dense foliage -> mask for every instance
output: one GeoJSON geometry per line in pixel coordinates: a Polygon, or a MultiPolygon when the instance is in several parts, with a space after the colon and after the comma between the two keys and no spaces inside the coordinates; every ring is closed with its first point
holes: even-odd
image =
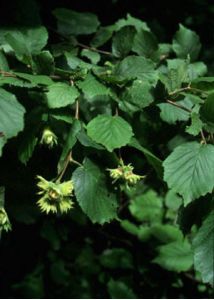
{"type": "Polygon", "coordinates": [[[0,28],[0,147],[1,163],[0,186],[0,229],[2,233],[1,248],[3,255],[8,251],[18,269],[11,275],[2,268],[0,284],[4,285],[3,293],[25,297],[108,298],[171,297],[176,294],[185,297],[204,295],[211,298],[214,284],[214,202],[213,197],[214,179],[214,78],[208,72],[206,64],[199,59],[202,46],[198,34],[180,23],[170,43],[161,43],[146,23],[130,14],[111,25],[103,26],[95,14],[79,12],[65,8],[58,8],[53,11],[57,27],[44,26],[0,28]],[[16,261],[24,250],[26,263],[24,267],[16,261]],[[22,233],[26,240],[24,244],[18,238],[22,233]]]}

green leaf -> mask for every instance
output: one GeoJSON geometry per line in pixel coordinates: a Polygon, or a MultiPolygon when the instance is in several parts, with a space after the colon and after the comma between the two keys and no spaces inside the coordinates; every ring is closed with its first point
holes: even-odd
{"type": "Polygon", "coordinates": [[[201,120],[199,115],[198,114],[198,113],[193,112],[191,115],[191,125],[187,126],[185,130],[188,133],[194,136],[197,136],[201,131],[203,127],[203,122],[201,120]]]}
{"type": "Polygon", "coordinates": [[[148,31],[150,30],[145,22],[142,21],[138,19],[133,17],[129,14],[127,14],[126,18],[118,20],[115,24],[115,30],[118,31],[122,28],[128,26],[132,26],[138,31],[142,30],[146,30],[148,31]]]}
{"type": "Polygon", "coordinates": [[[11,47],[14,50],[16,57],[26,63],[30,63],[31,65],[31,56],[39,53],[45,46],[47,42],[48,38],[48,34],[46,28],[41,26],[42,27],[30,28],[25,28],[18,30],[10,30],[6,33],[5,38],[6,41],[11,47]]]}
{"type": "Polygon", "coordinates": [[[183,237],[183,235],[180,229],[174,225],[166,224],[154,224],[150,229],[151,234],[159,241],[164,244],[179,240],[182,241],[183,237]]]}
{"type": "Polygon", "coordinates": [[[166,207],[175,211],[177,211],[180,206],[181,206],[182,202],[182,198],[172,190],[169,190],[166,195],[165,199],[165,203],[166,207]]]}
{"type": "Polygon", "coordinates": [[[96,64],[100,61],[101,57],[100,54],[94,51],[93,51],[87,49],[83,49],[81,52],[81,56],[88,58],[91,62],[92,64],[96,64]]]}
{"type": "Polygon", "coordinates": [[[147,58],[151,58],[158,49],[158,42],[155,36],[151,32],[143,30],[141,30],[136,34],[134,39],[133,44],[132,50],[138,54],[139,55],[145,56],[147,58]]]}
{"type": "Polygon", "coordinates": [[[88,136],[83,128],[82,129],[77,135],[77,138],[80,143],[84,146],[87,147],[91,147],[99,150],[103,150],[106,149],[102,146],[96,143],[88,136]]]}
{"type": "Polygon", "coordinates": [[[50,52],[48,51],[43,51],[33,57],[33,71],[38,74],[50,75],[54,73],[54,59],[50,52]]]}
{"type": "Polygon", "coordinates": [[[35,132],[33,130],[30,132],[25,132],[23,139],[19,147],[18,151],[18,155],[19,159],[23,164],[27,164],[27,163],[31,157],[38,142],[38,138],[35,136],[35,132]]]}
{"type": "Polygon", "coordinates": [[[157,223],[161,221],[163,215],[162,204],[162,198],[158,197],[158,195],[153,190],[149,190],[149,191],[142,195],[138,196],[132,200],[129,207],[131,214],[139,221],[157,222],[157,223]]]}
{"type": "Polygon", "coordinates": [[[93,223],[98,223],[102,224],[116,218],[117,203],[114,195],[108,192],[107,188],[106,188],[104,175],[103,175],[98,167],[88,159],[86,159],[83,164],[83,166],[76,169],[73,174],[72,179],[74,183],[75,194],[78,202],[80,206],[93,223]]]}
{"type": "Polygon", "coordinates": [[[167,73],[159,73],[159,78],[161,82],[165,85],[165,87],[169,94],[178,90],[182,87],[182,83],[190,82],[188,80],[188,65],[184,63],[182,63],[176,68],[169,68],[167,71],[167,73]]]}
{"type": "Polygon", "coordinates": [[[60,110],[55,109],[51,111],[50,110],[49,116],[50,116],[55,119],[61,121],[66,122],[64,123],[72,124],[74,120],[74,119],[71,115],[71,114],[67,109],[67,108],[63,109],[64,110],[58,109],[60,110]]]}
{"type": "Polygon", "coordinates": [[[129,56],[124,59],[118,64],[116,66],[114,71],[114,75],[118,77],[121,80],[141,79],[141,80],[150,82],[151,83],[155,84],[157,82],[158,76],[157,78],[157,73],[154,68],[156,67],[152,61],[141,56],[129,56]]]}
{"type": "Polygon", "coordinates": [[[118,116],[103,115],[99,115],[88,123],[87,128],[87,132],[90,138],[96,142],[101,144],[106,147],[108,151],[112,152],[114,149],[119,148],[128,144],[133,134],[131,126],[122,118],[118,116]]]}
{"type": "Polygon", "coordinates": [[[108,283],[108,291],[112,299],[136,299],[137,297],[134,293],[132,289],[126,285],[123,281],[115,280],[111,279],[108,283]]]}
{"type": "Polygon", "coordinates": [[[7,85],[20,87],[25,88],[31,88],[36,86],[36,84],[33,84],[27,81],[25,81],[15,77],[8,77],[0,76],[0,86],[7,85]]]}
{"type": "Polygon", "coordinates": [[[183,196],[184,200],[184,204],[186,205],[195,199],[205,195],[212,192],[214,185],[213,177],[214,171],[214,146],[209,144],[202,144],[195,142],[188,142],[190,143],[185,143],[180,146],[176,147],[174,151],[167,157],[163,164],[164,168],[164,179],[167,183],[169,187],[179,194],[183,196]]]}
{"type": "Polygon", "coordinates": [[[0,137],[0,155],[4,145],[6,142],[6,140],[17,135],[19,132],[23,130],[24,126],[24,120],[25,108],[19,103],[14,95],[1,88],[0,89],[0,131],[3,136],[0,137]]]}
{"type": "Polygon", "coordinates": [[[195,62],[191,64],[189,64],[188,69],[188,76],[190,81],[192,81],[199,77],[204,76],[207,72],[207,66],[202,62],[195,62]]]}
{"type": "MultiPolygon", "coordinates": [[[[190,117],[190,112],[184,110],[169,103],[161,103],[156,105],[161,109],[161,111],[160,116],[162,120],[170,124],[176,124],[177,121],[187,121],[190,117]]],[[[185,100],[177,101],[176,100],[176,104],[180,105],[188,109],[191,109],[192,105],[191,101],[187,99],[183,99],[185,100]]]]}
{"type": "Polygon", "coordinates": [[[125,57],[130,52],[132,48],[135,31],[134,28],[126,26],[127,27],[124,27],[117,32],[116,33],[113,38],[112,43],[112,52],[114,56],[119,57],[125,57]]]}
{"type": "Polygon", "coordinates": [[[9,66],[6,58],[3,52],[1,50],[0,52],[0,69],[3,71],[9,71],[9,66]]]}
{"type": "Polygon", "coordinates": [[[185,59],[189,55],[192,61],[196,60],[198,57],[201,47],[200,39],[196,33],[180,24],[179,26],[179,30],[177,31],[173,40],[173,46],[172,46],[174,51],[179,58],[183,58],[185,59]]]}
{"type": "Polygon", "coordinates": [[[103,45],[111,38],[114,31],[114,26],[107,26],[105,27],[100,27],[93,38],[91,42],[91,46],[94,47],[99,47],[103,45]]]}
{"type": "Polygon", "coordinates": [[[162,161],[150,151],[142,146],[140,144],[137,140],[138,139],[132,138],[128,145],[142,152],[145,156],[147,160],[154,168],[157,173],[157,174],[161,176],[163,172],[162,167],[162,161]]]}
{"type": "Polygon", "coordinates": [[[54,83],[52,79],[48,76],[42,75],[35,75],[24,73],[18,72],[14,72],[14,75],[18,77],[19,78],[23,79],[27,82],[29,82],[33,85],[31,86],[44,85],[52,85],[54,83]]]}
{"type": "Polygon", "coordinates": [[[68,152],[72,149],[75,144],[77,140],[77,135],[81,129],[81,124],[79,120],[74,120],[72,125],[71,126],[66,139],[60,159],[60,162],[63,162],[66,158],[68,154],[68,152]]]}
{"type": "Polygon", "coordinates": [[[82,60],[72,53],[66,51],[64,54],[68,65],[72,70],[76,70],[83,69],[84,73],[85,76],[85,71],[89,70],[93,67],[92,66],[91,64],[86,62],[82,60]]]}
{"type": "Polygon", "coordinates": [[[213,123],[214,125],[214,93],[213,93],[209,95],[208,95],[207,99],[205,101],[200,110],[200,113],[204,121],[205,120],[206,122],[213,123]]]}
{"type": "Polygon", "coordinates": [[[153,258],[153,262],[158,264],[165,269],[170,271],[179,272],[183,272],[188,271],[191,267],[193,263],[193,256],[189,242],[186,240],[181,240],[173,242],[172,242],[166,245],[161,246],[158,248],[159,254],[154,260],[153,258]]]}
{"type": "Polygon", "coordinates": [[[208,283],[210,283],[214,288],[214,267],[213,269],[214,263],[214,211],[212,211],[204,221],[198,232],[193,240],[194,262],[195,269],[201,273],[203,282],[208,283]]]}
{"type": "Polygon", "coordinates": [[[139,227],[137,226],[133,223],[128,220],[124,220],[120,222],[121,227],[126,231],[131,234],[134,235],[138,235],[139,231],[139,227]]]}
{"type": "Polygon", "coordinates": [[[54,16],[57,18],[58,26],[58,31],[63,34],[68,35],[75,35],[90,34],[95,32],[100,23],[96,15],[91,13],[85,13],[75,12],[75,11],[64,8],[58,8],[53,11],[54,16]]]}
{"type": "Polygon", "coordinates": [[[130,102],[135,105],[140,109],[142,109],[148,106],[152,103],[154,99],[151,90],[151,85],[148,83],[141,80],[135,80],[130,88],[127,88],[127,89],[123,96],[123,101],[130,102]]]}
{"type": "Polygon", "coordinates": [[[73,104],[79,95],[79,93],[77,89],[73,86],[70,86],[64,83],[56,83],[54,84],[49,86],[49,90],[46,94],[47,98],[47,101],[49,108],[58,108],[67,106],[73,104]]]}
{"type": "Polygon", "coordinates": [[[101,95],[108,95],[110,91],[109,90],[106,86],[99,82],[93,75],[89,73],[83,81],[81,81],[77,82],[77,86],[80,88],[87,98],[92,98],[101,95]]]}
{"type": "Polygon", "coordinates": [[[201,90],[203,96],[203,91],[205,92],[204,96],[206,96],[206,94],[213,94],[214,92],[214,77],[200,77],[194,80],[193,81],[191,85],[191,87],[196,88],[200,90],[201,90]]]}

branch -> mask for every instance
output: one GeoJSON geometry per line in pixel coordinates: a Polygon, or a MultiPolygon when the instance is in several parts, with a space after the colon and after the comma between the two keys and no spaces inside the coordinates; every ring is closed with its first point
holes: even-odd
{"type": "Polygon", "coordinates": [[[77,45],[85,49],[86,49],[99,53],[104,54],[109,56],[113,56],[114,55],[110,52],[102,50],[100,50],[96,48],[88,46],[84,44],[78,42],[77,45]]]}
{"type": "Polygon", "coordinates": [[[191,113],[192,111],[184,106],[177,103],[171,100],[167,99],[166,102],[172,105],[185,111],[191,113]]]}

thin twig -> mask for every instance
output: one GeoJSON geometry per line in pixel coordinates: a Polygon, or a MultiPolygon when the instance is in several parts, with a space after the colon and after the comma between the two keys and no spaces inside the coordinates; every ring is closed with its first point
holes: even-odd
{"type": "Polygon", "coordinates": [[[78,120],[79,120],[79,100],[76,100],[75,114],[75,119],[78,120]]]}
{"type": "Polygon", "coordinates": [[[203,130],[201,128],[200,132],[202,140],[204,144],[207,144],[205,136],[203,130]]]}
{"type": "Polygon", "coordinates": [[[176,90],[170,93],[169,92],[169,96],[172,96],[182,92],[185,91],[191,90],[191,88],[192,87],[189,86],[179,89],[176,90]]]}
{"type": "Polygon", "coordinates": [[[171,100],[167,99],[166,102],[172,105],[185,111],[191,113],[192,111],[184,106],[177,103],[171,100]]]}
{"type": "Polygon", "coordinates": [[[77,161],[72,158],[71,157],[70,162],[75,164],[81,167],[83,167],[83,165],[77,161]]]}
{"type": "Polygon", "coordinates": [[[59,175],[58,180],[57,178],[56,182],[60,182],[66,171],[68,166],[71,161],[71,152],[70,150],[67,156],[62,170],[59,175]]]}
{"type": "Polygon", "coordinates": [[[0,74],[1,74],[5,77],[11,77],[16,78],[18,77],[14,74],[10,72],[5,72],[7,71],[0,70],[0,74]]]}
{"type": "Polygon", "coordinates": [[[110,52],[102,50],[92,47],[89,46],[78,42],[77,45],[85,49],[91,50],[91,51],[103,54],[110,56],[112,56],[114,55],[110,52]]]}
{"type": "Polygon", "coordinates": [[[169,96],[173,96],[182,92],[189,91],[193,91],[194,93],[194,91],[203,94],[201,93],[207,94],[208,94],[208,93],[204,91],[197,88],[191,87],[189,84],[188,86],[180,89],[174,90],[174,91],[169,93],[169,96]]]}

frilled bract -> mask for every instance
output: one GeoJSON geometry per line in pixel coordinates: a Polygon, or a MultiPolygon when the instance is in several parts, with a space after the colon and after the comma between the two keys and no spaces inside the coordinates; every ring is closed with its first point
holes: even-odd
{"type": "Polygon", "coordinates": [[[45,145],[49,148],[53,148],[54,145],[57,145],[57,137],[49,128],[45,128],[47,129],[44,129],[40,143],[45,145]]]}
{"type": "Polygon", "coordinates": [[[72,180],[61,183],[55,183],[51,181],[47,181],[47,180],[40,176],[36,176],[39,180],[38,184],[36,185],[38,186],[40,190],[38,194],[43,196],[37,201],[38,206],[40,207],[41,211],[47,213],[47,214],[51,212],[54,213],[65,213],[69,211],[73,206],[73,202],[71,199],[72,194],[73,190],[73,184],[72,180]]]}
{"type": "Polygon", "coordinates": [[[133,173],[133,169],[134,169],[131,164],[125,165],[121,162],[118,167],[119,168],[113,169],[107,169],[110,173],[110,177],[114,179],[113,183],[114,182],[118,180],[118,179],[122,179],[126,182],[127,186],[136,184],[140,179],[145,178],[145,176],[138,175],[133,173]]]}
{"type": "Polygon", "coordinates": [[[8,217],[7,213],[3,207],[1,207],[0,210],[0,231],[4,230],[7,231],[11,230],[11,224],[8,217]]]}

